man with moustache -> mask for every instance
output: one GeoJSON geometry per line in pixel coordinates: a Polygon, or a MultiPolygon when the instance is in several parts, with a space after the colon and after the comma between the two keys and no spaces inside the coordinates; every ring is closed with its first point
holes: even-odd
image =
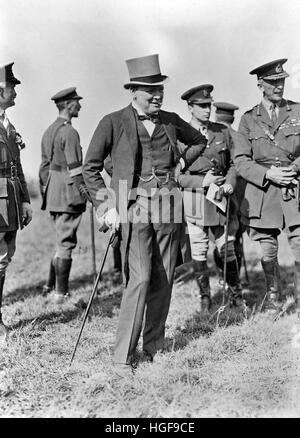
{"type": "Polygon", "coordinates": [[[266,309],[279,309],[281,297],[281,286],[278,261],[278,236],[282,229],[286,232],[289,244],[295,258],[294,272],[296,308],[300,315],[300,223],[299,200],[299,184],[297,179],[300,172],[300,104],[283,98],[285,79],[290,75],[282,68],[287,58],[281,58],[260,66],[251,71],[250,75],[257,75],[258,87],[262,94],[261,102],[245,113],[241,118],[239,130],[243,138],[236,146],[235,153],[235,162],[238,172],[247,182],[244,198],[241,207],[242,221],[248,228],[249,235],[251,239],[260,243],[262,254],[261,261],[266,281],[266,309]]]}
{"type": "Polygon", "coordinates": [[[106,116],[101,120],[93,136],[87,152],[83,172],[85,181],[98,212],[99,221],[115,230],[119,229],[125,287],[121,304],[114,356],[115,371],[128,373],[134,357],[142,326],[144,313],[143,345],[144,357],[152,361],[154,354],[164,348],[165,325],[170,303],[174,272],[181,233],[185,232],[182,228],[182,197],[175,181],[180,169],[190,164],[205,149],[206,139],[176,114],[161,110],[164,94],[164,81],[168,78],[161,73],[157,54],[126,60],[130,81],[123,86],[130,91],[132,101],[129,106],[106,116]],[[99,211],[103,204],[100,193],[105,186],[100,173],[103,168],[104,160],[110,154],[113,171],[110,185],[116,194],[115,205],[102,216],[99,211]],[[188,146],[180,156],[177,147],[177,139],[188,146]]]}
{"type": "Polygon", "coordinates": [[[79,135],[71,123],[72,118],[77,118],[81,107],[79,100],[83,99],[77,94],[75,86],[59,91],[50,99],[54,101],[59,113],[58,118],[46,130],[42,139],[42,161],[40,166],[39,175],[41,192],[43,197],[42,210],[48,209],[56,234],[56,250],[50,262],[48,280],[44,287],[44,292],[49,293],[55,288],[50,298],[56,303],[62,303],[69,295],[69,278],[72,262],[72,252],[77,243],[77,232],[83,213],[86,208],[86,202],[88,195],[82,176],[82,150],[79,135]]]}
{"type": "MultiPolygon", "coordinates": [[[[203,84],[192,88],[183,93],[181,98],[187,102],[192,118],[190,124],[207,138],[208,142],[204,152],[192,165],[184,169],[179,180],[181,186],[184,190],[184,209],[189,231],[192,253],[194,271],[199,289],[201,299],[200,304],[200,311],[208,312],[211,305],[211,294],[207,256],[209,245],[209,230],[214,237],[216,245],[216,261],[221,269],[224,265],[225,251],[226,215],[213,203],[206,196],[209,188],[212,183],[218,186],[224,196],[232,196],[236,183],[236,174],[231,157],[232,141],[229,131],[224,125],[210,121],[212,98],[211,93],[214,87],[210,84],[203,84]]],[[[233,198],[230,203],[230,218],[228,228],[227,259],[227,281],[229,288],[231,305],[239,308],[243,305],[241,284],[240,283],[237,262],[234,246],[235,234],[237,227],[236,205],[233,198]]]]}
{"type": "Polygon", "coordinates": [[[8,332],[7,327],[3,324],[1,309],[2,300],[6,269],[12,258],[15,252],[17,230],[21,229],[29,224],[32,219],[32,213],[29,195],[20,159],[20,150],[25,147],[21,137],[16,130],[7,117],[6,110],[15,105],[16,92],[15,87],[21,83],[13,74],[12,67],[14,62],[0,67],[0,345],[5,344],[8,332]]]}

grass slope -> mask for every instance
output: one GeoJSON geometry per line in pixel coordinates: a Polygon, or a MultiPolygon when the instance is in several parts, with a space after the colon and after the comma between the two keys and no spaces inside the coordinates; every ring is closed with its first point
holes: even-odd
{"type": "MultiPolygon", "coordinates": [[[[122,289],[116,278],[108,272],[112,265],[111,254],[80,343],[73,365],[69,367],[70,356],[78,333],[82,316],[92,287],[89,215],[85,213],[79,234],[79,244],[74,256],[71,280],[72,297],[64,305],[55,305],[41,293],[41,286],[47,274],[49,260],[54,247],[53,236],[46,214],[39,211],[39,204],[34,202],[35,219],[28,229],[19,234],[17,252],[8,272],[3,309],[4,319],[11,329],[9,347],[0,352],[0,417],[251,417],[300,417],[299,379],[300,375],[300,324],[293,314],[277,315],[259,312],[254,303],[262,300],[264,282],[258,258],[257,247],[247,240],[245,244],[251,287],[246,296],[251,310],[241,315],[227,308],[222,312],[217,312],[222,298],[217,290],[217,278],[212,277],[215,304],[211,317],[205,317],[198,312],[199,302],[196,284],[193,280],[175,287],[168,319],[166,349],[165,353],[157,355],[153,364],[142,362],[133,378],[117,379],[113,373],[111,360],[122,289]]],[[[284,287],[287,293],[292,292],[292,257],[283,237],[280,257],[284,287]]],[[[97,262],[99,263],[108,236],[97,234],[97,262]]]]}

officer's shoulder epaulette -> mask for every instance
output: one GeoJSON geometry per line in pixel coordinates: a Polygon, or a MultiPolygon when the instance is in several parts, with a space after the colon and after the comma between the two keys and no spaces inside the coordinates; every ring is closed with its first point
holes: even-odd
{"type": "Polygon", "coordinates": [[[221,123],[217,122],[210,122],[212,127],[215,129],[213,130],[219,130],[217,131],[227,129],[227,126],[221,123]]]}
{"type": "Polygon", "coordinates": [[[256,105],[250,109],[244,112],[246,113],[243,114],[249,114],[253,112],[253,111],[257,111],[259,108],[259,104],[256,105]]]}
{"type": "Polygon", "coordinates": [[[290,111],[294,112],[295,111],[299,112],[300,108],[300,103],[298,102],[292,101],[290,100],[286,100],[286,107],[287,111],[290,111]]]}

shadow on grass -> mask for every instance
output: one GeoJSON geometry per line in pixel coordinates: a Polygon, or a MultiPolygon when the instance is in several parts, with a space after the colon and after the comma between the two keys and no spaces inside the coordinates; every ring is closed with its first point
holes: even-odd
{"type": "MultiPolygon", "coordinates": [[[[11,330],[22,328],[30,324],[33,326],[38,325],[40,330],[45,329],[48,325],[60,323],[67,323],[79,317],[82,319],[86,308],[89,296],[79,299],[78,302],[72,303],[66,302],[66,305],[72,305],[72,308],[62,308],[45,312],[36,317],[27,318],[21,319],[16,323],[9,326],[11,330]]],[[[111,295],[107,296],[96,295],[92,303],[89,314],[88,320],[97,316],[112,318],[114,315],[115,308],[119,308],[122,296],[122,292],[121,288],[111,295]]],[[[75,296],[73,295],[71,299],[75,296]]]]}
{"type": "MultiPolygon", "coordinates": [[[[262,306],[266,291],[265,286],[265,279],[263,271],[249,270],[248,274],[249,280],[249,284],[244,288],[243,295],[247,308],[240,310],[233,308],[229,306],[229,295],[226,293],[224,302],[225,308],[223,308],[223,292],[221,288],[213,293],[212,303],[212,307],[209,314],[204,314],[197,310],[189,319],[185,321],[184,326],[178,327],[173,338],[167,338],[165,344],[165,351],[176,351],[184,348],[192,341],[201,337],[208,337],[213,334],[215,330],[221,327],[227,327],[243,323],[247,319],[256,313],[261,311],[262,306]]],[[[287,267],[280,267],[282,288],[282,301],[284,301],[293,294],[293,266],[287,267]]],[[[214,276],[212,271],[212,277],[214,276]]]]}
{"type": "MultiPolygon", "coordinates": [[[[13,304],[19,301],[23,301],[29,298],[39,296],[45,296],[43,292],[43,287],[46,281],[40,281],[38,283],[17,288],[5,296],[4,295],[3,301],[5,305],[13,304]]],[[[121,282],[120,276],[112,271],[103,273],[98,285],[98,290],[105,288],[120,286],[121,282]]],[[[71,293],[81,288],[85,288],[89,286],[92,291],[94,283],[94,279],[92,274],[86,274],[86,275],[76,278],[69,282],[69,286],[71,293]]]]}

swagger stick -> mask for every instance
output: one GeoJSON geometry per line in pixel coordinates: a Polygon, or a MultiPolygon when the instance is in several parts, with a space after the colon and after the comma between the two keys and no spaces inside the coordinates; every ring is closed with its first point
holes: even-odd
{"type": "Polygon", "coordinates": [[[70,367],[71,365],[73,360],[77,349],[82,332],[89,312],[94,296],[97,290],[97,288],[102,272],[106,259],[109,248],[115,237],[115,233],[111,232],[101,263],[93,289],[87,306],[83,320],[81,326],[73,352],[71,358],[69,365],[70,367]]]}
{"type": "Polygon", "coordinates": [[[241,236],[242,242],[242,257],[244,269],[245,275],[246,283],[249,284],[249,278],[247,268],[245,256],[244,247],[244,240],[243,235],[241,236]]]}
{"type": "Polygon", "coordinates": [[[92,266],[93,280],[95,283],[97,274],[96,269],[96,259],[95,242],[95,238],[94,219],[94,208],[92,203],[91,202],[89,207],[90,211],[90,219],[91,237],[92,257],[92,266]]]}
{"type": "Polygon", "coordinates": [[[227,200],[226,211],[225,238],[225,243],[224,262],[224,266],[223,273],[224,271],[223,285],[223,289],[222,304],[224,307],[225,301],[226,288],[227,272],[227,256],[228,236],[228,230],[229,220],[230,200],[230,196],[228,196],[227,200]]]}

